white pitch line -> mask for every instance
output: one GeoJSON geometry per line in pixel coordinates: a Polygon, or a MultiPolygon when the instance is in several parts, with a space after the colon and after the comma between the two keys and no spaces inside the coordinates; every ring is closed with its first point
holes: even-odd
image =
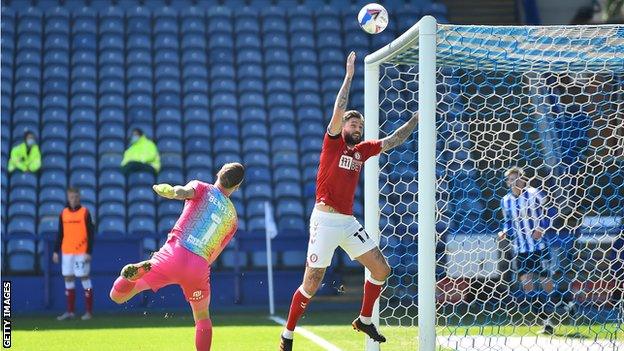
{"type": "MultiPolygon", "coordinates": [[[[322,338],[310,331],[304,328],[297,326],[295,331],[313,342],[326,350],[331,351],[342,351],[341,349],[322,338]]],[[[278,324],[283,326],[287,323],[285,320],[279,317],[273,316],[269,316],[269,318],[278,324]]]]}

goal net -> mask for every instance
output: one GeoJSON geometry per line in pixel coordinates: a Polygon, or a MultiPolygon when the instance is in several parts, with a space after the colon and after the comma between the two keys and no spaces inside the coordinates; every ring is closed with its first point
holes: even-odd
{"type": "MultiPolygon", "coordinates": [[[[379,236],[381,248],[393,269],[379,302],[378,321],[392,343],[406,350],[624,350],[624,307],[621,296],[624,282],[624,26],[555,26],[551,27],[442,25],[427,16],[398,39],[366,58],[365,91],[366,138],[387,137],[418,110],[420,115],[418,131],[402,145],[367,164],[365,172],[366,230],[379,236]],[[543,196],[539,210],[519,208],[513,225],[535,227],[531,222],[537,215],[544,226],[542,255],[528,275],[517,249],[523,240],[511,234],[500,241],[497,234],[503,229],[502,198],[510,192],[504,172],[512,166],[522,167],[527,184],[543,196]],[[546,321],[555,328],[552,335],[539,333],[546,321]]],[[[367,341],[367,349],[374,350],[379,346],[367,341]]]]}

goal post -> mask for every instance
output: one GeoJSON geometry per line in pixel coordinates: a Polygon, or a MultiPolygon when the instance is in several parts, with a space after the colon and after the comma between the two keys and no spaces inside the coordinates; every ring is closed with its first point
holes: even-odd
{"type": "MultiPolygon", "coordinates": [[[[393,270],[374,310],[373,318],[392,343],[411,350],[512,350],[516,349],[547,350],[581,349],[606,350],[624,346],[624,303],[620,297],[624,288],[624,94],[624,25],[566,26],[475,26],[438,24],[432,16],[426,16],[398,38],[365,58],[365,139],[385,138],[417,111],[419,115],[418,130],[404,144],[367,162],[365,169],[365,230],[378,241],[393,270]],[[497,240],[497,232],[502,229],[501,198],[508,192],[503,173],[512,166],[523,167],[528,185],[542,193],[545,221],[543,271],[548,280],[535,272],[532,291],[520,285],[514,240],[497,240]],[[559,336],[537,336],[540,323],[552,320],[559,336]]],[[[365,350],[379,350],[379,344],[366,339],[365,350]]]]}

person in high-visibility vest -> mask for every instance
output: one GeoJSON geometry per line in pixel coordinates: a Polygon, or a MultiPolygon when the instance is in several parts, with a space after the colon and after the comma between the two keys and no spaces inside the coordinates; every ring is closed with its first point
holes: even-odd
{"type": "Polygon", "coordinates": [[[41,155],[34,133],[30,131],[26,131],[24,134],[24,142],[21,143],[13,147],[10,153],[10,158],[8,164],[8,172],[13,172],[17,170],[24,172],[37,172],[41,166],[41,155]]]}
{"type": "Polygon", "coordinates": [[[160,171],[161,165],[159,152],[155,143],[144,135],[143,131],[139,128],[135,128],[132,133],[130,140],[130,146],[124,153],[123,159],[121,163],[122,172],[125,174],[144,170],[152,172],[156,174],[160,171]]]}
{"type": "Polygon", "coordinates": [[[94,234],[94,225],[90,213],[87,208],[81,206],[79,189],[70,187],[67,191],[68,206],[61,212],[59,219],[59,230],[52,259],[54,263],[59,263],[59,253],[62,252],[62,272],[65,282],[65,292],[67,299],[67,311],[56,318],[59,320],[73,319],[75,303],[75,278],[80,278],[85,296],[86,313],[80,319],[85,320],[92,319],[93,301],[93,294],[92,283],[90,279],[90,265],[94,234]]]}

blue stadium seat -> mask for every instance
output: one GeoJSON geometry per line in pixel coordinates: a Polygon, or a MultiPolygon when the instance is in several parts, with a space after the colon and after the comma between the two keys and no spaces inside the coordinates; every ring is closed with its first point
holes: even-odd
{"type": "Polygon", "coordinates": [[[208,109],[209,105],[208,99],[205,95],[199,94],[188,94],[184,97],[183,102],[183,109],[195,108],[204,109],[208,109]]]}
{"type": "MultiPolygon", "coordinates": [[[[308,16],[309,17],[291,17],[290,20],[289,32],[294,36],[301,35],[308,35],[313,33],[315,27],[312,18],[308,16]]],[[[333,28],[339,28],[338,26],[333,28]]]]}
{"type": "Polygon", "coordinates": [[[129,189],[127,197],[128,204],[132,204],[136,202],[154,202],[155,198],[155,194],[154,193],[150,186],[136,186],[129,189]]]}
{"type": "Polygon", "coordinates": [[[270,151],[269,144],[266,138],[252,137],[243,137],[243,148],[242,150],[244,154],[251,152],[258,152],[269,153],[270,151]]]}
{"type": "Polygon", "coordinates": [[[35,234],[35,220],[34,216],[17,216],[12,219],[10,219],[7,225],[7,234],[9,237],[14,236],[28,234],[35,234]]]}
{"type": "Polygon", "coordinates": [[[245,48],[239,50],[237,56],[236,61],[237,65],[248,65],[246,64],[258,65],[262,64],[263,60],[262,59],[262,55],[259,49],[243,49],[245,48]]]}
{"type": "Polygon", "coordinates": [[[219,138],[232,138],[237,139],[239,136],[239,129],[235,119],[234,121],[231,117],[227,119],[225,118],[214,118],[216,123],[214,129],[214,135],[219,138]]]}
{"type": "Polygon", "coordinates": [[[212,170],[209,168],[204,167],[200,168],[193,168],[187,169],[187,171],[186,178],[187,182],[193,180],[200,180],[202,181],[211,183],[213,179],[213,177],[212,170]]]}
{"type": "Polygon", "coordinates": [[[206,50],[207,45],[206,42],[205,33],[198,31],[191,31],[185,32],[184,29],[185,24],[183,24],[183,34],[181,43],[181,47],[183,51],[190,50],[188,49],[193,49],[206,50]]]}
{"type": "Polygon", "coordinates": [[[96,120],[95,111],[89,110],[76,109],[70,116],[71,124],[70,135],[70,139],[74,140],[79,139],[95,140],[96,137],[94,132],[95,130],[95,122],[96,120]]]}
{"type": "Polygon", "coordinates": [[[98,202],[101,204],[117,202],[121,204],[125,204],[126,193],[122,187],[108,186],[102,188],[99,192],[98,202]]]}
{"type": "Polygon", "coordinates": [[[107,235],[126,235],[126,226],[125,222],[124,217],[116,216],[100,216],[97,223],[97,227],[98,235],[102,236],[107,235]]]}
{"type": "MultiPolygon", "coordinates": [[[[294,138],[296,137],[296,129],[293,122],[279,121],[275,121],[271,123],[270,134],[272,139],[274,139],[273,143],[275,143],[275,139],[294,138]]],[[[296,150],[296,143],[288,145],[290,148],[293,144],[295,146],[287,150],[296,150]]]]}
{"type": "Polygon", "coordinates": [[[96,181],[95,170],[88,170],[82,169],[80,170],[72,170],[69,180],[69,185],[74,186],[81,188],[94,188],[96,181]]]}
{"type": "MultiPolygon", "coordinates": [[[[305,166],[303,170],[303,179],[306,183],[311,182],[312,182],[312,186],[315,191],[315,186],[313,182],[315,182],[317,176],[318,170],[318,165],[314,165],[316,166],[305,166]]],[[[314,191],[313,191],[308,195],[314,195],[314,191]]],[[[307,184],[306,186],[306,194],[307,192],[307,184]]]]}
{"type": "Polygon", "coordinates": [[[62,186],[55,184],[49,184],[45,183],[45,186],[41,190],[39,194],[39,202],[55,202],[66,203],[66,195],[65,191],[66,187],[64,183],[62,186]]]}
{"type": "Polygon", "coordinates": [[[41,132],[41,140],[55,139],[56,140],[67,140],[67,123],[46,123],[43,128],[41,132]]]}
{"type": "Polygon", "coordinates": [[[265,208],[265,202],[269,200],[263,199],[257,199],[253,200],[253,199],[246,202],[246,214],[248,218],[257,217],[264,217],[265,211],[264,206],[265,208]]]}
{"type": "Polygon", "coordinates": [[[242,163],[243,161],[241,157],[240,158],[240,154],[232,152],[225,152],[220,154],[216,154],[214,165],[215,165],[215,168],[221,168],[224,164],[229,163],[235,162],[242,163]]]}
{"type": "Polygon", "coordinates": [[[249,63],[244,65],[238,69],[238,73],[239,79],[249,79],[262,80],[263,78],[263,69],[261,65],[259,64],[253,64],[249,63]]]}
{"type": "Polygon", "coordinates": [[[316,134],[320,136],[307,136],[303,137],[300,143],[300,151],[302,154],[311,153],[320,153],[323,141],[323,137],[318,133],[316,134]]]}
{"type": "Polygon", "coordinates": [[[30,218],[35,216],[36,212],[36,202],[30,201],[27,199],[23,200],[19,199],[11,199],[7,213],[9,221],[10,221],[18,217],[23,217],[30,218]]]}
{"type": "Polygon", "coordinates": [[[152,218],[152,220],[155,218],[156,212],[154,204],[149,202],[135,202],[130,204],[128,210],[128,216],[131,218],[141,217],[152,218]]]}
{"type": "Polygon", "coordinates": [[[119,139],[117,140],[113,140],[109,139],[107,140],[101,141],[98,146],[100,154],[107,153],[114,153],[123,154],[125,147],[124,141],[119,139]]]}
{"type": "Polygon", "coordinates": [[[282,182],[276,184],[275,194],[277,199],[284,198],[293,198],[300,199],[302,195],[301,188],[299,184],[294,182],[282,182]]]}
{"type": "Polygon", "coordinates": [[[275,153],[284,151],[287,152],[297,152],[298,144],[297,146],[297,141],[295,141],[294,137],[282,134],[281,135],[277,135],[272,139],[271,144],[271,150],[275,153]]]}
{"type": "Polygon", "coordinates": [[[286,216],[278,220],[277,226],[279,231],[294,231],[305,232],[305,220],[301,217],[293,216],[286,216]]]}
{"type": "Polygon", "coordinates": [[[282,64],[274,64],[267,66],[265,75],[272,77],[274,79],[285,79],[289,80],[291,77],[290,69],[288,65],[282,64]]]}
{"type": "Polygon", "coordinates": [[[210,169],[213,165],[212,159],[209,154],[201,153],[193,153],[187,155],[185,162],[186,168],[206,168],[210,169]]]}
{"type": "Polygon", "coordinates": [[[9,198],[13,201],[28,202],[33,204],[37,204],[37,194],[34,188],[30,187],[12,187],[11,192],[10,190],[9,198]]]}
{"type": "Polygon", "coordinates": [[[78,170],[84,170],[91,171],[95,172],[96,168],[96,160],[95,155],[80,154],[74,156],[70,158],[69,164],[69,168],[73,171],[78,170]]]}
{"type": "Polygon", "coordinates": [[[242,127],[243,135],[245,134],[245,130],[250,129],[245,127],[247,124],[252,123],[259,124],[255,122],[259,122],[264,126],[263,129],[266,129],[265,123],[267,119],[265,109],[254,107],[250,108],[243,108],[241,111],[241,116],[243,124],[242,127]]]}
{"type": "Polygon", "coordinates": [[[267,99],[268,104],[269,108],[277,107],[281,107],[290,108],[293,106],[293,100],[291,95],[287,93],[275,92],[277,93],[269,93],[267,99]]]}
{"type": "Polygon", "coordinates": [[[107,170],[100,173],[98,185],[101,187],[106,186],[114,186],[124,188],[125,186],[125,177],[121,174],[120,170],[107,170]]]}
{"type": "Polygon", "coordinates": [[[182,172],[180,169],[166,168],[163,163],[163,167],[159,173],[157,179],[157,183],[180,184],[184,183],[184,177],[182,172]]]}
{"type": "Polygon", "coordinates": [[[155,182],[155,178],[153,174],[154,173],[141,171],[139,172],[134,172],[128,175],[128,186],[132,188],[136,186],[152,186],[155,182]]]}
{"type": "Polygon", "coordinates": [[[274,167],[280,167],[289,166],[298,167],[299,162],[298,160],[298,156],[296,152],[281,151],[272,155],[272,163],[274,167]]]}
{"type": "Polygon", "coordinates": [[[95,140],[83,139],[78,139],[70,141],[69,150],[70,155],[96,155],[96,144],[95,140]]]}
{"type": "Polygon", "coordinates": [[[155,137],[158,141],[163,138],[182,139],[182,132],[180,124],[165,122],[157,124],[155,137]]]}
{"type": "Polygon", "coordinates": [[[270,201],[272,195],[272,191],[271,186],[267,183],[250,183],[246,185],[244,195],[247,201],[255,199],[258,200],[265,200],[270,201]]]}
{"type": "MultiPolygon", "coordinates": [[[[273,49],[265,51],[264,56],[266,62],[268,63],[282,65],[288,65],[290,61],[290,55],[289,55],[287,50],[281,49],[273,49]]],[[[271,83],[269,80],[269,84],[271,83]]]]}
{"type": "Polygon", "coordinates": [[[286,199],[278,199],[276,210],[277,217],[281,219],[282,217],[287,216],[293,216],[302,218],[304,214],[304,208],[300,200],[286,199]]]}
{"type": "Polygon", "coordinates": [[[36,174],[19,172],[15,172],[10,175],[10,182],[11,188],[16,187],[27,187],[36,188],[37,184],[37,178],[36,174]]]}
{"type": "Polygon", "coordinates": [[[54,237],[58,232],[58,223],[59,221],[58,214],[60,214],[63,208],[63,204],[59,204],[59,205],[49,209],[44,213],[55,213],[57,216],[48,215],[41,217],[38,224],[37,229],[39,236],[44,237],[54,237]]]}
{"type": "Polygon", "coordinates": [[[22,234],[8,240],[7,243],[6,253],[8,257],[8,263],[10,271],[15,272],[30,272],[35,270],[36,239],[33,231],[30,235],[22,234]]]}
{"type": "Polygon", "coordinates": [[[247,181],[256,182],[271,182],[271,171],[267,164],[262,166],[246,167],[246,175],[247,181]]]}
{"type": "Polygon", "coordinates": [[[178,216],[177,215],[173,216],[169,215],[171,216],[158,217],[158,225],[157,229],[159,234],[163,235],[167,235],[173,228],[178,218],[178,216]]]}
{"type": "MultiPolygon", "coordinates": [[[[260,93],[260,94],[264,92],[264,84],[262,80],[258,79],[247,79],[239,83],[239,92],[246,93],[260,93]]],[[[245,104],[239,104],[246,107],[245,104]]],[[[264,105],[264,103],[261,104],[264,105]]]]}
{"type": "Polygon", "coordinates": [[[162,201],[158,206],[158,212],[157,210],[158,217],[171,216],[178,216],[182,212],[183,206],[183,202],[177,201],[162,201]]]}
{"type": "Polygon", "coordinates": [[[249,152],[244,155],[243,159],[243,163],[246,167],[261,166],[265,165],[270,164],[270,159],[268,155],[268,153],[260,152],[249,152]]]}
{"type": "Polygon", "coordinates": [[[181,154],[182,152],[182,144],[180,140],[181,139],[172,138],[168,138],[164,139],[164,138],[157,141],[157,146],[160,152],[163,153],[172,153],[181,154]]]}
{"type": "Polygon", "coordinates": [[[208,33],[211,35],[221,35],[230,36],[233,31],[233,24],[231,18],[220,18],[212,17],[208,23],[208,33]]]}
{"type": "Polygon", "coordinates": [[[264,35],[263,39],[263,47],[265,50],[282,49],[288,50],[288,39],[286,33],[276,32],[269,32],[264,35]]]}
{"type": "Polygon", "coordinates": [[[220,137],[219,139],[215,139],[213,146],[214,151],[217,155],[221,153],[240,153],[240,144],[237,139],[225,137],[220,137]]]}
{"type": "Polygon", "coordinates": [[[167,168],[175,170],[182,170],[183,166],[182,158],[180,154],[161,153],[161,164],[163,168],[167,168]]]}
{"type": "Polygon", "coordinates": [[[273,173],[273,180],[274,184],[278,184],[282,182],[301,182],[301,175],[299,169],[294,167],[281,167],[276,169],[273,173]]]}
{"type": "Polygon", "coordinates": [[[264,108],[264,97],[262,93],[256,92],[249,92],[249,91],[243,93],[239,95],[240,97],[240,105],[242,106],[249,107],[253,107],[264,108]]]}

